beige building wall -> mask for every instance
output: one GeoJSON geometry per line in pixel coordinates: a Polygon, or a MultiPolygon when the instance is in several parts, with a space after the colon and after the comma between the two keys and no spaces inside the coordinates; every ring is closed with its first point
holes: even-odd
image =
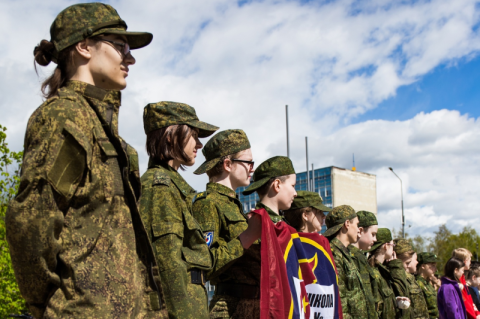
{"type": "Polygon", "coordinates": [[[332,184],[333,206],[348,205],[352,206],[356,211],[365,210],[377,214],[376,180],[376,176],[372,174],[364,173],[333,167],[331,172],[332,180],[332,184]]]}

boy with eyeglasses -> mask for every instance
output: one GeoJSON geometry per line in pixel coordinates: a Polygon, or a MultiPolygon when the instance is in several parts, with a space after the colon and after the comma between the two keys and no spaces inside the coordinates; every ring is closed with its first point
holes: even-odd
{"type": "MultiPolygon", "coordinates": [[[[249,141],[245,133],[240,129],[219,132],[208,141],[202,151],[206,160],[194,173],[198,175],[205,173],[210,177],[205,191],[197,195],[193,204],[193,215],[202,227],[205,239],[214,258],[213,268],[206,274],[212,285],[216,285],[234,280],[235,272],[229,269],[261,235],[261,224],[260,215],[254,214],[248,221],[243,211],[242,205],[234,191],[239,187],[248,185],[254,164],[249,141]]],[[[214,308],[211,315],[217,318],[228,318],[231,312],[235,310],[237,303],[218,295],[218,288],[210,305],[214,308]],[[223,310],[213,307],[218,303],[223,304],[223,310]]]]}

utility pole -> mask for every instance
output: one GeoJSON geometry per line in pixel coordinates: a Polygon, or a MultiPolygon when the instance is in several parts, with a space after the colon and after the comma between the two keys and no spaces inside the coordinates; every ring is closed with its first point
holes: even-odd
{"type": "Polygon", "coordinates": [[[314,165],[313,163],[311,164],[312,170],[312,174],[311,191],[314,192],[315,190],[315,182],[314,179],[315,181],[314,173],[315,175],[314,170],[314,165]]]}
{"type": "Polygon", "coordinates": [[[287,157],[291,158],[290,157],[289,142],[289,124],[288,109],[288,105],[285,106],[286,118],[286,135],[287,153],[287,157]]]}
{"type": "Polygon", "coordinates": [[[306,154],[306,158],[307,180],[306,178],[307,186],[307,191],[310,191],[310,184],[309,167],[308,150],[308,137],[305,137],[306,154]]]}
{"type": "Polygon", "coordinates": [[[404,212],[403,195],[403,190],[402,181],[400,178],[394,171],[390,166],[389,168],[396,177],[400,180],[401,188],[401,200],[402,218],[402,237],[405,238],[405,223],[404,212]]]}

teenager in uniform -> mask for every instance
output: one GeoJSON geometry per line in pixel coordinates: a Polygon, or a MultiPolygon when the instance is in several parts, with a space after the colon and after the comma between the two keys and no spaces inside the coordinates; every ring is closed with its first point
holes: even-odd
{"type": "Polygon", "coordinates": [[[289,210],[284,211],[284,217],[288,224],[293,227],[299,232],[305,232],[309,233],[316,232],[320,232],[324,224],[325,218],[324,212],[331,212],[332,209],[324,205],[321,197],[317,192],[303,191],[298,191],[297,194],[289,210]]]}
{"type": "Polygon", "coordinates": [[[329,239],[335,263],[337,268],[339,288],[343,314],[343,319],[358,319],[369,318],[367,311],[367,306],[363,289],[363,284],[360,273],[353,260],[352,255],[347,247],[358,240],[359,236],[359,232],[358,228],[359,220],[353,208],[347,205],[343,205],[334,208],[326,217],[327,230],[323,235],[329,239]]]}
{"type": "Polygon", "coordinates": [[[369,264],[365,252],[369,250],[375,242],[378,229],[378,223],[376,217],[373,213],[366,211],[359,211],[357,214],[359,221],[359,229],[360,237],[357,242],[348,246],[349,251],[351,252],[351,256],[361,275],[363,284],[362,287],[366,300],[368,315],[368,319],[374,319],[378,318],[376,307],[375,299],[378,294],[378,287],[375,278],[376,275],[372,268],[369,264]]]}
{"type": "Polygon", "coordinates": [[[243,207],[235,192],[238,187],[249,185],[254,165],[250,143],[244,131],[236,129],[219,132],[208,141],[202,151],[207,160],[193,173],[198,174],[207,173],[210,182],[206,185],[206,191],[196,195],[193,207],[193,215],[202,228],[206,241],[213,256],[213,268],[207,274],[207,279],[218,288],[210,304],[210,318],[226,318],[235,317],[235,311],[238,303],[236,299],[218,293],[224,283],[235,281],[235,272],[229,271],[235,262],[261,235],[261,217],[255,213],[248,221],[243,211],[243,207]]]}
{"type": "Polygon", "coordinates": [[[140,203],[140,212],[153,244],[163,285],[169,318],[208,318],[207,293],[205,287],[205,271],[212,267],[212,259],[201,228],[192,215],[192,201],[196,193],[177,171],[184,170],[186,166],[194,165],[197,152],[203,145],[198,138],[207,137],[216,131],[218,127],[199,121],[194,109],[190,105],[174,102],[149,103],[144,110],[144,128],[147,135],[146,149],[149,156],[148,169],[141,178],[143,194],[140,203]]]}
{"type": "Polygon", "coordinates": [[[437,269],[436,264],[438,261],[438,257],[433,253],[423,252],[418,254],[417,259],[418,263],[417,268],[416,280],[423,293],[427,306],[430,319],[435,319],[439,318],[439,315],[437,303],[437,292],[432,284],[429,283],[429,278],[434,275],[437,269]]]}
{"type": "Polygon", "coordinates": [[[415,278],[416,267],[418,263],[417,259],[417,255],[412,246],[409,240],[401,238],[393,240],[395,244],[394,249],[397,259],[401,260],[406,273],[406,277],[409,288],[411,304],[412,318],[424,319],[428,319],[429,317],[428,309],[426,301],[422,291],[415,278]]]}
{"type": "Polygon", "coordinates": [[[376,275],[375,277],[379,291],[379,298],[377,301],[377,306],[379,318],[385,319],[402,318],[410,318],[411,313],[408,308],[409,300],[407,296],[409,295],[408,286],[406,279],[406,275],[401,261],[396,258],[394,250],[394,244],[390,230],[386,228],[379,228],[377,234],[377,240],[370,250],[369,263],[376,275]]]}
{"type": "Polygon", "coordinates": [[[42,91],[47,99],[31,116],[27,127],[24,144],[25,148],[18,195],[10,203],[6,216],[6,227],[13,267],[20,290],[35,318],[165,318],[166,312],[154,254],[136,205],[141,192],[137,152],[118,135],[118,117],[121,100],[120,90],[125,89],[128,70],[135,62],[130,50],[147,46],[152,41],[152,34],[144,32],[128,32],[127,26],[112,6],[100,3],[84,3],[71,6],[59,13],[50,28],[51,41],[43,40],[34,49],[35,62],[43,67],[54,61],[57,65],[53,74],[42,83],[42,91]]]}

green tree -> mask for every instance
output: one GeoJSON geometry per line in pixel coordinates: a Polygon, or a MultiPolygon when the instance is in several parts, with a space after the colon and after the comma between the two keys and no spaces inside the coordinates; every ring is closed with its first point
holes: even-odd
{"type": "Polygon", "coordinates": [[[9,149],[6,140],[6,130],[8,129],[0,124],[0,318],[5,318],[10,314],[18,314],[27,312],[26,304],[20,293],[15,279],[14,272],[12,267],[8,244],[6,240],[5,215],[8,203],[17,192],[19,184],[19,172],[23,156],[23,152],[14,152],[9,149]]]}

